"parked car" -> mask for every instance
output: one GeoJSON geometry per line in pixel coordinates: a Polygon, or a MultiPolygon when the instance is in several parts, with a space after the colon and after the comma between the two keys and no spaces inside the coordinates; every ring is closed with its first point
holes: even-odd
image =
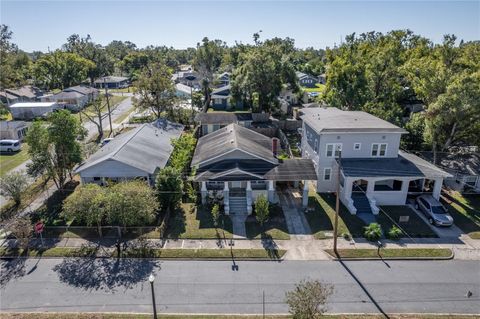
{"type": "Polygon", "coordinates": [[[21,145],[19,140],[9,140],[5,139],[7,140],[0,140],[0,152],[13,152],[20,151],[21,149],[21,145]]]}
{"type": "Polygon", "coordinates": [[[424,214],[428,220],[430,224],[438,226],[451,226],[453,223],[453,219],[444,206],[436,199],[429,195],[421,195],[416,198],[415,208],[420,210],[424,214]]]}

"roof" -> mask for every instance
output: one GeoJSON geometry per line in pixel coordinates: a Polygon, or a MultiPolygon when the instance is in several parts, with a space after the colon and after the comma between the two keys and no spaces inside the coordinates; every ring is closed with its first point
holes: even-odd
{"type": "Polygon", "coordinates": [[[87,86],[80,85],[76,86],[70,87],[69,88],[62,90],[65,92],[73,91],[78,92],[85,95],[90,94],[96,92],[98,92],[98,90],[94,88],[87,86]]]}
{"type": "Polygon", "coordinates": [[[6,130],[15,129],[27,126],[30,126],[31,124],[30,122],[20,121],[0,121],[0,130],[6,130]]]}
{"type": "Polygon", "coordinates": [[[264,175],[264,179],[272,180],[285,181],[313,180],[317,180],[318,179],[315,168],[311,159],[285,159],[287,160],[280,161],[279,165],[274,168],[264,175]]]}
{"type": "Polygon", "coordinates": [[[231,73],[230,75],[230,72],[224,72],[222,73],[217,76],[217,79],[220,79],[226,76],[226,77],[230,77],[231,73]]]}
{"type": "Polygon", "coordinates": [[[34,98],[41,95],[41,90],[38,88],[30,85],[26,85],[16,89],[7,89],[5,90],[6,92],[16,96],[21,96],[29,98],[34,98]]]}
{"type": "Polygon", "coordinates": [[[16,103],[10,106],[10,108],[21,108],[26,107],[24,108],[39,107],[51,107],[57,104],[56,102],[22,102],[20,103],[16,103]]]}
{"type": "Polygon", "coordinates": [[[75,91],[62,91],[62,92],[55,94],[54,97],[56,99],[76,99],[81,98],[85,96],[85,94],[75,91]]]}
{"type": "Polygon", "coordinates": [[[181,83],[176,83],[175,86],[177,91],[180,91],[186,94],[191,94],[193,89],[192,87],[186,85],[181,83]]]}
{"type": "Polygon", "coordinates": [[[212,95],[222,95],[218,93],[220,93],[231,89],[231,85],[227,85],[220,87],[212,91],[212,95]]]}
{"type": "Polygon", "coordinates": [[[305,108],[300,111],[304,114],[301,117],[306,123],[319,133],[324,132],[389,132],[406,134],[407,131],[395,125],[363,111],[345,111],[332,107],[319,107],[317,108],[305,108]]]}
{"type": "Polygon", "coordinates": [[[198,113],[195,118],[195,122],[199,122],[202,124],[214,124],[227,125],[233,123],[237,123],[243,121],[252,121],[252,113],[244,113],[222,112],[210,112],[208,113],[198,113]]]}
{"type": "MultiPolygon", "coordinates": [[[[480,176],[480,153],[474,152],[470,153],[437,153],[437,166],[438,166],[447,171],[453,173],[457,173],[465,175],[473,175],[480,176]]],[[[424,158],[429,162],[433,162],[433,152],[420,152],[420,156],[424,158]]]]}
{"type": "Polygon", "coordinates": [[[346,177],[411,177],[442,178],[451,177],[450,174],[430,163],[413,154],[402,151],[399,151],[398,157],[392,158],[341,158],[342,171],[346,177]]]}
{"type": "Polygon", "coordinates": [[[151,124],[144,124],[132,130],[122,134],[116,137],[94,154],[83,164],[75,170],[78,173],[107,160],[114,160],[136,168],[152,175],[158,168],[163,168],[167,163],[173,150],[171,142],[171,138],[178,138],[183,130],[183,126],[175,123],[165,122],[166,126],[163,127],[157,123],[151,124]]]}
{"type": "Polygon", "coordinates": [[[127,77],[115,76],[106,76],[104,77],[103,77],[96,79],[94,83],[101,83],[105,82],[110,83],[114,83],[119,82],[128,81],[128,79],[127,77]]]}
{"type": "Polygon", "coordinates": [[[192,161],[192,166],[198,165],[202,163],[216,158],[236,150],[239,150],[251,155],[256,158],[272,163],[277,163],[277,159],[273,155],[271,149],[271,138],[233,123],[227,126],[200,138],[198,141],[192,161]]]}

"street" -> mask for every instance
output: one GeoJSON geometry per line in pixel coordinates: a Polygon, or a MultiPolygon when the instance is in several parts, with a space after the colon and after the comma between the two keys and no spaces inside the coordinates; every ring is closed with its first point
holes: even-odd
{"type": "Polygon", "coordinates": [[[480,314],[480,263],[473,261],[353,261],[341,263],[334,261],[298,261],[268,262],[238,261],[239,270],[233,272],[230,261],[181,261],[93,259],[70,258],[66,259],[38,259],[2,261],[1,293],[1,310],[7,312],[26,311],[111,312],[150,312],[152,308],[150,286],[147,278],[153,271],[156,277],[155,284],[157,309],[162,312],[173,313],[262,313],[262,294],[264,290],[267,313],[286,313],[288,309],[284,302],[285,291],[292,289],[293,285],[302,279],[311,278],[334,284],[334,293],[329,302],[328,312],[355,313],[463,313],[480,314]],[[474,293],[470,298],[466,297],[468,291],[474,293]]]}

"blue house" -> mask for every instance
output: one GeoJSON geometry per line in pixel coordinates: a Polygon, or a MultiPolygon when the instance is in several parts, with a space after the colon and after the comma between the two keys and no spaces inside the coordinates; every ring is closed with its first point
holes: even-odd
{"type": "Polygon", "coordinates": [[[228,110],[234,108],[243,108],[243,103],[239,102],[232,104],[231,90],[231,86],[227,85],[219,88],[212,91],[211,98],[211,105],[213,109],[218,110],[228,110]]]}

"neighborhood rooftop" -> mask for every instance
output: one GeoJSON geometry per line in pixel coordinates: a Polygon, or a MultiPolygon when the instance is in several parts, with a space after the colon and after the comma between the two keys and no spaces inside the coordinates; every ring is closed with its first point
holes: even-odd
{"type": "Polygon", "coordinates": [[[211,112],[207,113],[198,113],[194,119],[202,124],[218,124],[222,125],[234,123],[237,123],[241,121],[252,121],[252,114],[249,112],[211,112]]]}
{"type": "Polygon", "coordinates": [[[10,108],[19,108],[23,107],[27,108],[36,107],[50,107],[56,104],[56,102],[19,102],[21,103],[16,103],[10,106],[10,108]]]}
{"type": "Polygon", "coordinates": [[[380,131],[396,133],[408,133],[405,130],[397,126],[368,113],[360,111],[345,111],[332,107],[320,107],[316,108],[308,108],[300,110],[303,114],[301,118],[318,132],[378,132],[380,131]]]}
{"type": "Polygon", "coordinates": [[[104,76],[106,77],[102,77],[96,80],[95,79],[95,83],[101,83],[105,82],[109,83],[110,82],[120,82],[128,80],[128,78],[127,77],[115,76],[104,76]]]}

